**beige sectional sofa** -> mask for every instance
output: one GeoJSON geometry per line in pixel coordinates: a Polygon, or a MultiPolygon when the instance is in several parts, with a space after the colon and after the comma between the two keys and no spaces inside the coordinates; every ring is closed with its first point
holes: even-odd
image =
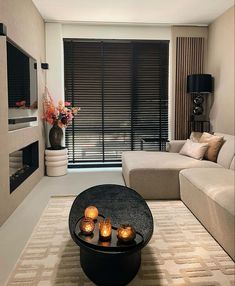
{"type": "Polygon", "coordinates": [[[218,133],[215,135],[224,136],[224,142],[218,154],[217,163],[204,160],[198,160],[178,154],[185,141],[171,141],[168,145],[168,152],[159,152],[137,151],[124,152],[122,157],[123,167],[122,165],[123,175],[126,185],[134,189],[138,192],[146,199],[181,199],[234,260],[235,256],[234,249],[235,242],[234,229],[234,219],[235,215],[234,208],[235,201],[234,178],[234,136],[225,134],[218,133]]]}
{"type": "Polygon", "coordinates": [[[220,151],[217,161],[217,163],[224,168],[199,168],[182,170],[179,175],[180,185],[180,193],[181,199],[185,204],[207,229],[228,253],[235,260],[235,191],[234,183],[235,185],[234,160],[234,136],[222,134],[224,136],[225,142],[220,151]]]}

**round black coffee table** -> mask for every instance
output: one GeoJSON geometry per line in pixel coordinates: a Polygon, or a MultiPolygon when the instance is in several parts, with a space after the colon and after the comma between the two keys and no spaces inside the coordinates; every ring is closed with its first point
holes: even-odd
{"type": "Polygon", "coordinates": [[[103,286],[108,285],[118,286],[125,285],[133,279],[138,271],[141,261],[141,249],[147,245],[153,234],[153,218],[150,210],[144,199],[138,193],[131,189],[120,185],[111,185],[101,185],[92,187],[79,194],[74,201],[70,211],[69,220],[69,228],[72,239],[80,246],[80,261],[82,268],[87,276],[97,285],[103,286]],[[130,223],[142,237],[142,241],[134,245],[122,247],[107,247],[94,245],[79,238],[76,232],[78,221],[84,214],[84,209],[90,205],[95,205],[103,216],[111,218],[112,225],[117,227],[121,224],[130,223]]]}

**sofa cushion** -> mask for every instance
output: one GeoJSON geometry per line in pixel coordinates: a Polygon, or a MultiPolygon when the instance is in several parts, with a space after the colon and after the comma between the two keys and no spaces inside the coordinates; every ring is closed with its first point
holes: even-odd
{"type": "Polygon", "coordinates": [[[235,144],[234,135],[229,135],[221,133],[215,133],[215,135],[222,136],[223,136],[224,140],[224,142],[219,152],[217,159],[217,163],[223,166],[224,167],[229,169],[235,153],[235,144]]]}
{"type": "Polygon", "coordinates": [[[218,153],[223,142],[223,136],[218,136],[210,134],[206,132],[203,132],[203,133],[199,140],[199,143],[208,143],[208,149],[205,153],[205,159],[215,162],[217,161],[217,159],[218,153]]]}
{"type": "Polygon", "coordinates": [[[194,142],[198,143],[202,135],[202,132],[198,132],[192,131],[190,135],[190,140],[194,142]]]}
{"type": "Polygon", "coordinates": [[[184,144],[179,153],[179,154],[191,157],[198,160],[202,160],[208,148],[208,143],[200,143],[194,142],[188,139],[187,140],[185,144],[184,144]]]}
{"type": "Polygon", "coordinates": [[[171,140],[168,142],[166,142],[166,151],[172,153],[179,153],[179,152],[183,146],[185,144],[186,140],[171,140]]]}
{"type": "Polygon", "coordinates": [[[187,178],[192,184],[203,192],[218,204],[229,212],[234,216],[235,213],[234,208],[235,191],[234,190],[234,171],[222,168],[206,168],[208,169],[200,168],[195,168],[193,169],[186,169],[181,171],[180,174],[187,178]]]}

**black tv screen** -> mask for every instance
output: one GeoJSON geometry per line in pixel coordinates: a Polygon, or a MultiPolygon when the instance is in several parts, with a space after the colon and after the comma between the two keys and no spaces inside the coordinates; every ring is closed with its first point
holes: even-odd
{"type": "Polygon", "coordinates": [[[29,108],[33,109],[37,108],[37,67],[36,60],[31,57],[25,53],[19,48],[14,45],[11,42],[7,41],[7,63],[8,85],[8,104],[9,108],[29,108]]]}

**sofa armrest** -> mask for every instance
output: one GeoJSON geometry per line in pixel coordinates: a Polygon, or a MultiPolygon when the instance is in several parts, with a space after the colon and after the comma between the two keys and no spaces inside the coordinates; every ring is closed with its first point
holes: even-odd
{"type": "Polygon", "coordinates": [[[185,144],[186,140],[172,140],[168,142],[167,141],[166,147],[166,151],[173,153],[179,153],[179,152],[183,146],[185,144]]]}

